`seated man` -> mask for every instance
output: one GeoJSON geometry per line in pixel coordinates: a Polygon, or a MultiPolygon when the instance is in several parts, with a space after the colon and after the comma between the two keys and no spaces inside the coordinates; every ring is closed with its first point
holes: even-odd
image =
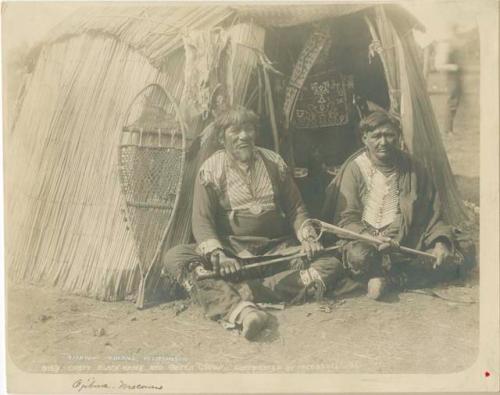
{"type": "Polygon", "coordinates": [[[255,146],[257,114],[239,106],[218,116],[215,122],[219,139],[224,148],[214,154],[203,163],[195,182],[192,222],[193,233],[196,243],[191,245],[180,245],[168,251],[164,257],[164,271],[186,289],[196,302],[202,306],[207,317],[214,320],[223,320],[242,328],[242,334],[251,341],[266,325],[269,316],[254,304],[260,302],[303,301],[314,289],[325,291],[332,287],[344,270],[339,260],[322,257],[314,260],[307,268],[303,262],[287,262],[287,266],[260,274],[268,277],[261,279],[240,279],[243,259],[283,254],[284,250],[300,246],[310,259],[314,257],[322,248],[321,244],[312,239],[314,230],[300,227],[308,217],[297,188],[285,163],[279,155],[272,151],[255,146]],[[216,279],[197,279],[196,273],[203,273],[207,267],[221,275],[216,279]]]}
{"type": "Polygon", "coordinates": [[[368,296],[378,300],[389,283],[405,288],[426,286],[457,274],[457,268],[448,259],[454,250],[454,245],[451,234],[451,228],[444,223],[441,216],[440,202],[433,183],[424,167],[408,154],[399,149],[401,133],[399,126],[383,111],[374,111],[360,121],[360,130],[365,147],[346,161],[338,177],[329,186],[322,216],[324,220],[355,232],[379,237],[384,243],[376,247],[363,241],[352,241],[345,244],[343,251],[343,262],[351,277],[368,286],[368,296]],[[422,261],[414,256],[400,254],[397,248],[399,244],[411,248],[431,252],[436,258],[435,262],[422,261]]]}

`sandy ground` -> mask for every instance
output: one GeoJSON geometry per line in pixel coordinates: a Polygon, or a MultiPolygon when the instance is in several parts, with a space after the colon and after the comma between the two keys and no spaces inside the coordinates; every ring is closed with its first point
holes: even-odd
{"type": "MultiPolygon", "coordinates": [[[[460,371],[471,365],[477,357],[479,303],[466,303],[478,301],[477,271],[466,284],[442,287],[438,292],[454,301],[413,293],[390,294],[384,302],[375,302],[363,296],[334,300],[322,305],[315,303],[272,312],[275,318],[269,330],[255,343],[248,343],[236,333],[224,330],[219,324],[205,320],[200,309],[186,301],[167,303],[139,312],[130,302],[110,303],[64,294],[57,290],[28,285],[9,285],[8,290],[8,318],[7,322],[8,352],[19,368],[35,372],[303,372],[402,373],[440,373],[460,371]]],[[[464,199],[479,204],[479,137],[476,120],[467,119],[467,123],[458,123],[455,135],[445,139],[448,154],[464,199]]]]}
{"type": "Polygon", "coordinates": [[[200,309],[185,302],[172,302],[141,311],[128,302],[106,303],[86,298],[64,295],[57,291],[27,286],[16,286],[9,289],[8,351],[18,366],[28,371],[65,372],[289,372],[439,373],[460,371],[471,365],[476,358],[478,333],[478,303],[464,303],[478,301],[478,286],[469,284],[460,287],[450,286],[439,290],[441,295],[456,300],[451,301],[413,293],[390,294],[384,302],[373,301],[363,296],[337,300],[322,305],[315,303],[272,312],[275,318],[271,326],[256,343],[250,343],[236,333],[224,330],[219,324],[205,320],[200,309]]]}

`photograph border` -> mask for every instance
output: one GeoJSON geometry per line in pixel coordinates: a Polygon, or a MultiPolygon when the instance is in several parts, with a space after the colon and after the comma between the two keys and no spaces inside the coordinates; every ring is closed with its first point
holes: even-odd
{"type": "MultiPolygon", "coordinates": [[[[499,129],[499,53],[498,49],[499,3],[494,0],[481,0],[476,2],[482,8],[479,16],[480,44],[480,258],[479,354],[473,365],[464,371],[446,374],[330,374],[305,373],[301,374],[251,374],[168,373],[164,374],[145,373],[137,374],[104,374],[28,373],[18,368],[8,354],[8,343],[6,347],[7,387],[9,392],[22,393],[79,393],[75,383],[80,379],[88,382],[94,380],[96,388],[79,392],[104,393],[290,393],[385,392],[428,392],[499,391],[500,361],[499,357],[500,265],[499,246],[500,242],[499,193],[499,154],[500,150],[499,129]]],[[[370,3],[374,1],[349,1],[349,3],[370,3]]]]}

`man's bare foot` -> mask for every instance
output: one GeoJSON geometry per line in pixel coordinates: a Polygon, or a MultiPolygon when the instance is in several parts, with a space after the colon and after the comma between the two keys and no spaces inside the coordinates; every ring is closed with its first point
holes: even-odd
{"type": "Polygon", "coordinates": [[[371,278],[368,282],[368,289],[367,296],[372,299],[377,300],[379,300],[383,295],[386,288],[386,281],[384,278],[380,277],[375,277],[377,278],[371,278]]]}
{"type": "Polygon", "coordinates": [[[264,311],[253,308],[247,308],[242,311],[241,315],[242,323],[242,334],[247,340],[251,341],[255,339],[262,331],[267,325],[268,321],[268,314],[264,311]]]}

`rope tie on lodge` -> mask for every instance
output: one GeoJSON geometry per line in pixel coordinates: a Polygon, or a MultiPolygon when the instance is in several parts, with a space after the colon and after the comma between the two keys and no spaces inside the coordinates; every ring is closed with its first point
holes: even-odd
{"type": "Polygon", "coordinates": [[[368,49],[368,56],[369,64],[371,64],[373,59],[377,54],[380,55],[383,51],[384,50],[381,43],[378,39],[373,39],[371,43],[369,44],[368,49]]]}

